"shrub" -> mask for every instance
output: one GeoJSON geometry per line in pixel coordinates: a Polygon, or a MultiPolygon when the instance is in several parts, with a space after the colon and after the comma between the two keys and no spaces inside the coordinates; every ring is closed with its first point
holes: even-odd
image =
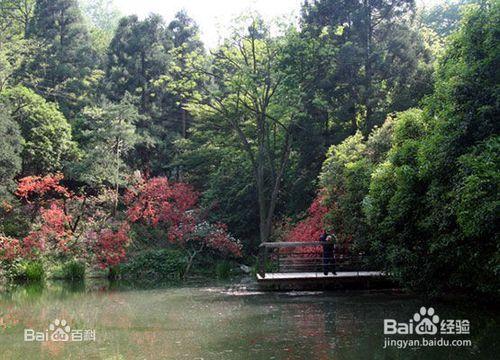
{"type": "Polygon", "coordinates": [[[187,263],[186,259],[182,251],[175,249],[162,249],[158,250],[148,250],[140,253],[134,256],[130,256],[129,261],[120,265],[118,269],[113,270],[114,275],[117,273],[126,278],[137,278],[152,277],[157,278],[180,279],[182,276],[187,263]]]}
{"type": "Polygon", "coordinates": [[[12,276],[16,281],[38,282],[44,279],[45,273],[42,263],[39,261],[22,261],[16,264],[15,264],[13,269],[12,276]]]}
{"type": "Polygon", "coordinates": [[[215,272],[218,279],[227,279],[231,276],[232,272],[232,266],[230,262],[226,261],[222,260],[224,261],[217,262],[215,268],[215,272]]]}
{"type": "Polygon", "coordinates": [[[83,262],[76,260],[72,260],[70,261],[65,263],[62,267],[62,276],[64,279],[75,280],[80,280],[84,279],[85,275],[85,265],[83,262]]]}

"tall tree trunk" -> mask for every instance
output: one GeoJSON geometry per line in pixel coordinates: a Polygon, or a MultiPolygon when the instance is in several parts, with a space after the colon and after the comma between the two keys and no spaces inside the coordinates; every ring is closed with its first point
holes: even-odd
{"type": "Polygon", "coordinates": [[[370,2],[372,0],[364,0],[366,29],[365,60],[365,86],[366,86],[364,103],[365,109],[365,124],[363,124],[364,132],[368,132],[371,126],[373,111],[371,102],[372,92],[372,71],[371,56],[372,48],[371,50],[373,32],[372,25],[372,10],[370,2]]]}
{"type": "MultiPolygon", "coordinates": [[[[120,161],[120,156],[121,154],[120,143],[121,139],[118,135],[115,140],[115,163],[116,161],[115,168],[115,180],[114,178],[115,186],[115,195],[112,214],[114,218],[115,214],[116,216],[118,206],[119,194],[119,183],[120,161]]],[[[118,122],[119,126],[121,126],[122,122],[121,115],[118,122]]]]}
{"type": "Polygon", "coordinates": [[[182,127],[182,136],[185,140],[186,136],[187,126],[186,122],[187,122],[186,116],[186,112],[183,107],[182,109],[181,107],[181,111],[182,127]]]}

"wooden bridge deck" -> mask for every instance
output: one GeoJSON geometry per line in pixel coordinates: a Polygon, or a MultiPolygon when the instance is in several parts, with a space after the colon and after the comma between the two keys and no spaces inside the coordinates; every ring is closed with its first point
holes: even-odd
{"type": "Polygon", "coordinates": [[[334,275],[330,273],[326,275],[322,272],[307,272],[285,273],[265,273],[264,276],[257,274],[257,280],[263,282],[267,281],[286,280],[314,279],[334,279],[355,278],[380,277],[385,276],[385,273],[381,271],[339,271],[334,275]]]}
{"type": "Polygon", "coordinates": [[[391,287],[395,286],[386,273],[377,269],[370,269],[366,260],[362,254],[347,255],[343,254],[332,254],[330,258],[326,258],[328,268],[334,266],[337,271],[335,275],[330,272],[325,276],[323,272],[325,258],[323,258],[323,248],[324,242],[282,242],[262,243],[260,247],[257,276],[257,282],[260,287],[275,290],[303,290],[307,289],[370,288],[391,287]],[[320,248],[312,252],[304,252],[304,248],[315,248],[320,248]]]}

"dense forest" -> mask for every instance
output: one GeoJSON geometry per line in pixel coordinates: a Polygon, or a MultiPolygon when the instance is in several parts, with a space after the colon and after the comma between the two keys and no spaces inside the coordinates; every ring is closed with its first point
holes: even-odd
{"type": "Polygon", "coordinates": [[[316,241],[324,228],[334,233],[345,252],[366,252],[374,265],[389,271],[404,287],[433,294],[451,291],[497,294],[500,259],[498,236],[499,180],[499,110],[500,6],[498,1],[462,0],[418,10],[413,0],[310,0],[303,3],[298,22],[267,22],[253,12],[234,19],[229,34],[216,48],[207,49],[201,41],[198,25],[182,10],[169,22],[154,13],[143,19],[133,15],[122,17],[107,0],[0,0],[0,266],[5,277],[28,277],[47,272],[78,277],[87,269],[106,269],[111,273],[138,271],[146,277],[150,266],[182,276],[207,262],[220,264],[227,260],[253,262],[259,243],[267,241],[316,241]]]}

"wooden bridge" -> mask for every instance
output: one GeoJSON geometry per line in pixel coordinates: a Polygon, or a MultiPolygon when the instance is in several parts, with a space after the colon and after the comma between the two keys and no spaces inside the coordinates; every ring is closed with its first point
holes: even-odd
{"type": "Polygon", "coordinates": [[[257,279],[259,286],[269,289],[282,290],[292,289],[297,290],[343,288],[371,288],[390,287],[394,286],[383,271],[379,271],[370,267],[364,254],[349,255],[335,254],[334,258],[326,258],[326,263],[335,262],[335,273],[330,272],[331,267],[326,275],[324,273],[323,242],[267,242],[260,245],[259,253],[257,279]]]}

